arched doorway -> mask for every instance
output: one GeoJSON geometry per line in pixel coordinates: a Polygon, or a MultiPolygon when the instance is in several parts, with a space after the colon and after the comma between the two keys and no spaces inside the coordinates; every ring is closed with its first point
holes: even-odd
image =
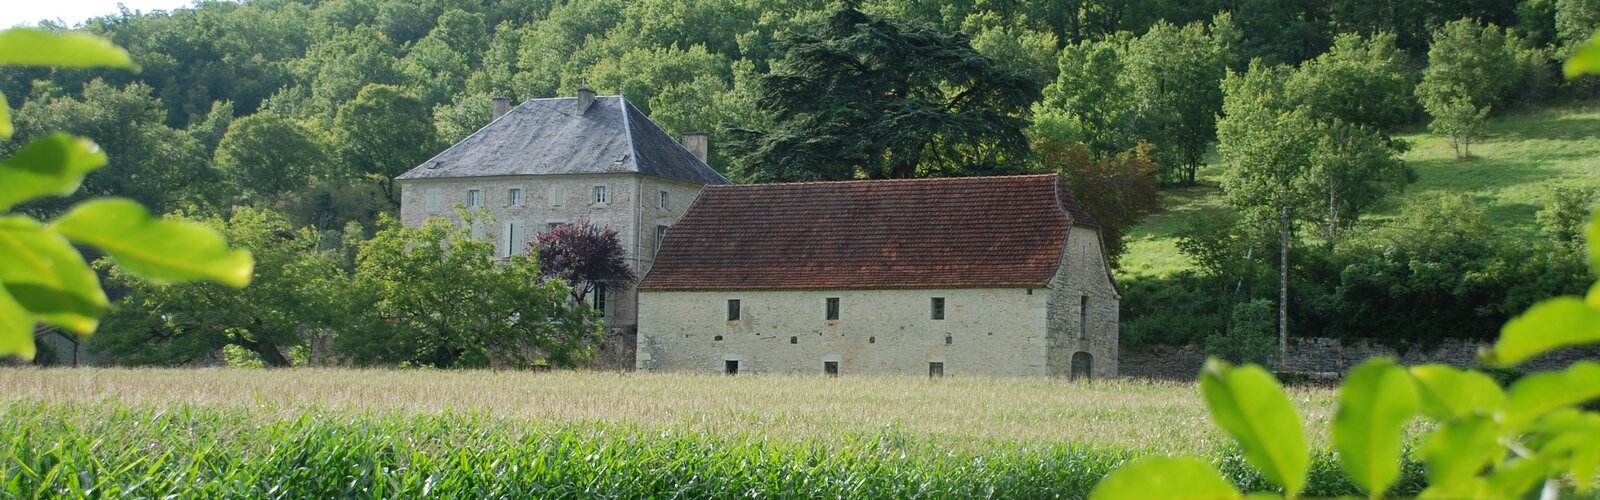
{"type": "Polygon", "coordinates": [[[1088,380],[1092,377],[1092,355],[1086,352],[1080,351],[1072,354],[1070,365],[1070,379],[1075,380],[1079,379],[1088,380]]]}

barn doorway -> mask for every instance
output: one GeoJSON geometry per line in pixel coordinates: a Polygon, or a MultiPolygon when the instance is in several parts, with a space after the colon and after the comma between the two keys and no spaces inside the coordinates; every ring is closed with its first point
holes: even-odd
{"type": "Polygon", "coordinates": [[[839,375],[839,363],[836,361],[827,361],[823,363],[824,365],[824,373],[829,376],[833,376],[835,377],[839,375]]]}
{"type": "Polygon", "coordinates": [[[1075,380],[1081,379],[1088,380],[1092,378],[1092,355],[1086,352],[1080,351],[1072,354],[1070,365],[1070,379],[1075,380]]]}
{"type": "Polygon", "coordinates": [[[739,361],[735,360],[725,360],[725,373],[728,375],[733,375],[738,373],[739,369],[739,361]]]}

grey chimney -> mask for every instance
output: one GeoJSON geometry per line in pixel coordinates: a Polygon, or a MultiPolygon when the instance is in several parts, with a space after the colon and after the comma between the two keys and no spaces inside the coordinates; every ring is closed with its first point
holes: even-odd
{"type": "Polygon", "coordinates": [[[703,162],[707,162],[708,150],[708,134],[705,132],[688,132],[683,135],[681,143],[693,156],[703,162]]]}
{"type": "Polygon", "coordinates": [[[578,90],[578,113],[583,114],[593,102],[595,98],[595,91],[587,86],[587,79],[583,79],[578,90]]]}
{"type": "Polygon", "coordinates": [[[493,107],[491,120],[496,120],[505,115],[510,109],[510,97],[493,97],[493,107]]]}

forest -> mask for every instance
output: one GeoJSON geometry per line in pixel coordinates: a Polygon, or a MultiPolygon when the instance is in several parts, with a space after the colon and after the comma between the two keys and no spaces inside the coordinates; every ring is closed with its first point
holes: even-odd
{"type": "MultiPolygon", "coordinates": [[[[1127,260],[1127,232],[1161,208],[1164,192],[1207,181],[1201,169],[1216,170],[1228,213],[1183,227],[1179,248],[1193,268],[1166,277],[1122,276],[1124,344],[1203,342],[1211,352],[1241,362],[1276,357],[1276,303],[1284,292],[1293,335],[1373,339],[1397,345],[1425,345],[1448,338],[1488,339],[1510,315],[1549,295],[1581,292],[1587,283],[1579,227],[1596,199],[1590,189],[1553,190],[1533,238],[1502,239],[1468,195],[1446,195],[1408,205],[1385,227],[1362,218],[1418,177],[1402,157],[1411,145],[1399,135],[1421,129],[1446,139],[1458,161],[1472,161],[1486,122],[1510,112],[1588,102],[1600,95],[1597,78],[1562,80],[1559,63],[1600,27],[1600,1],[1161,0],[971,1],[537,0],[253,0],[200,2],[171,12],[122,12],[77,26],[126,48],[140,69],[9,68],[0,79],[17,131],[0,156],[56,130],[94,138],[111,164],[87,177],[78,195],[25,204],[18,211],[47,218],[86,197],[130,197],[159,214],[209,223],[258,257],[256,285],[240,291],[195,284],[165,288],[108,270],[117,306],[91,345],[131,364],[177,365],[205,358],[219,349],[271,366],[302,362],[311,344],[330,343],[358,363],[480,367],[509,344],[581,356],[582,343],[526,323],[469,335],[498,310],[454,310],[455,322],[405,315],[430,305],[404,302],[402,291],[437,301],[490,282],[516,282],[492,291],[561,299],[563,292],[538,284],[536,268],[486,266],[492,252],[439,269],[403,255],[408,241],[436,241],[456,228],[398,228],[394,178],[488,122],[493,97],[524,99],[573,95],[583,81],[603,94],[623,94],[671,134],[707,130],[712,138],[710,164],[737,183],[1063,171],[1083,204],[1105,225],[1109,254],[1127,260]],[[433,331],[445,347],[393,341],[409,328],[433,331]]],[[[545,311],[561,329],[584,331],[590,320],[545,311]]]]}

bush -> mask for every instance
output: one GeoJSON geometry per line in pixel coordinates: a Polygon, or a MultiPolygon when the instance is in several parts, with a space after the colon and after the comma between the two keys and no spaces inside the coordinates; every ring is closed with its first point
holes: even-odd
{"type": "Polygon", "coordinates": [[[1269,364],[1279,356],[1276,335],[1277,321],[1275,303],[1267,299],[1255,299],[1233,305],[1227,331],[1213,334],[1205,339],[1205,347],[1208,354],[1237,363],[1269,364]]]}

